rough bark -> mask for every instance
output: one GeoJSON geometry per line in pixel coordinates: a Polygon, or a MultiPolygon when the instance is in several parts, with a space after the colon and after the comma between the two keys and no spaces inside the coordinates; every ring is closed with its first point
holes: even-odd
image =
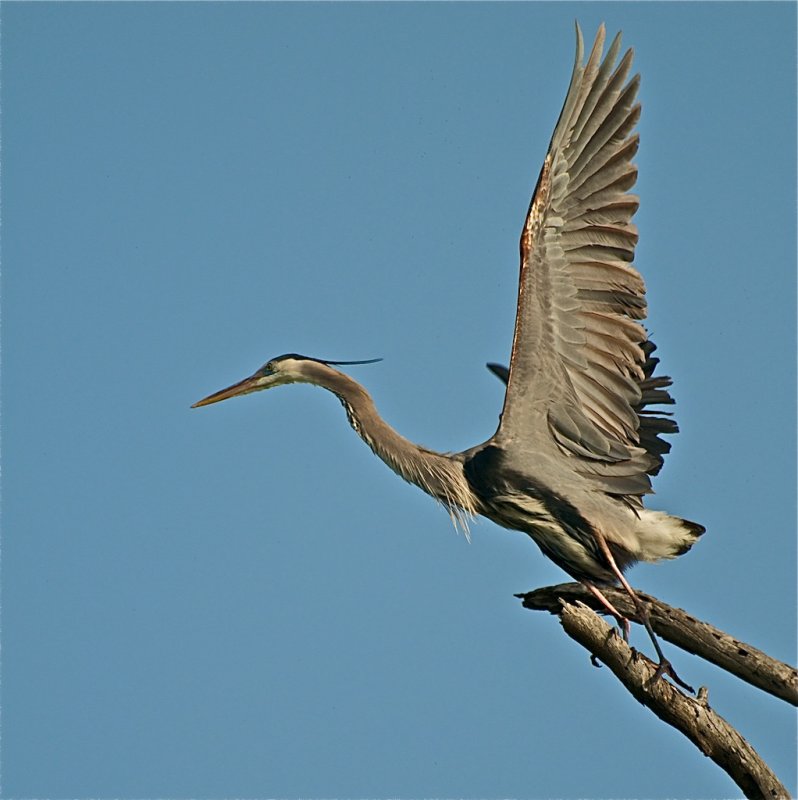
{"type": "MultiPolygon", "coordinates": [[[[635,699],[650,709],[661,719],[681,732],[730,776],[747,798],[790,798],[788,791],[744,737],[709,706],[706,689],[700,688],[697,697],[691,697],[657,674],[657,665],[623,641],[617,630],[594,613],[594,597],[578,584],[564,584],[519,595],[525,607],[557,614],[566,633],[610,669],[635,699]]],[[[639,593],[649,605],[650,619],[656,632],[673,643],[732,672],[750,683],[790,702],[795,702],[795,670],[678,609],[672,608],[652,597],[639,593]]],[[[633,607],[622,591],[608,590],[604,593],[620,612],[634,619],[633,607]]]]}
{"type": "MultiPolygon", "coordinates": [[[[716,665],[758,688],[794,705],[798,705],[798,670],[771,657],[761,651],[694,617],[681,609],[672,607],[653,597],[636,590],[639,597],[647,604],[652,628],[665,640],[716,665]]],[[[535,590],[520,596],[526,608],[560,614],[562,600],[570,603],[578,600],[600,613],[605,612],[597,599],[579,583],[569,583],[535,590]]],[[[620,612],[632,620],[636,620],[635,608],[626,591],[602,587],[602,591],[620,612]]]]}
{"type": "Polygon", "coordinates": [[[662,720],[683,733],[706,756],[712,759],[740,788],[747,798],[788,798],[789,793],[754,749],[725,719],[713,711],[702,692],[697,698],[689,697],[667,681],[656,677],[657,666],[628,645],[617,632],[585,605],[577,601],[573,604],[564,602],[559,615],[565,632],[584,647],[609,668],[635,698],[650,709],[662,720]]]}

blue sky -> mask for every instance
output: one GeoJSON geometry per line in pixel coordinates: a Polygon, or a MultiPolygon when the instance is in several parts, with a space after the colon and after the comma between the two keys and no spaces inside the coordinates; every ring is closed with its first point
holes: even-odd
{"type": "MultiPolygon", "coordinates": [[[[512,594],[566,578],[527,538],[480,521],[469,545],[428,497],[395,477],[353,434],[336,399],[312,387],[292,387],[192,412],[190,404],[286,351],[338,359],[385,358],[349,372],[368,387],[384,417],[407,437],[439,450],[458,450],[485,440],[495,429],[503,392],[483,363],[508,359],[514,314],[519,230],[571,73],[576,18],[590,41],[602,19],[636,49],[642,100],[637,265],[648,282],[652,333],[674,385],[680,428],[651,505],[703,522],[709,531],[686,558],[632,571],[632,583],[786,661],[796,652],[795,435],[795,4],[782,3],[594,3],[586,4],[212,4],[4,3],[2,8],[3,336],[2,793],[7,797],[672,797],[731,798],[739,791],[707,758],[627,696],[607,670],[597,670],[551,617],[522,610],[512,594]]],[[[667,650],[685,680],[708,688],[712,706],[740,730],[795,792],[795,716],[792,709],[672,647],[667,650]]]]}

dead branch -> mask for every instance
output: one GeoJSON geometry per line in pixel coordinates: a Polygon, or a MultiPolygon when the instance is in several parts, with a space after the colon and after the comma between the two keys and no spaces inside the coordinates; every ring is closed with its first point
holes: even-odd
{"type": "Polygon", "coordinates": [[[582,645],[611,670],[632,695],[661,719],[681,732],[730,776],[748,798],[789,798],[788,792],[757,753],[731,725],[713,711],[708,704],[705,691],[699,690],[698,698],[689,697],[663,678],[656,678],[656,665],[627,644],[618,633],[584,604],[578,601],[574,603],[562,602],[559,611],[561,622],[567,634],[582,645]]]}
{"type": "MultiPolygon", "coordinates": [[[[635,590],[640,598],[647,603],[653,629],[665,640],[720,667],[756,687],[794,705],[798,705],[798,670],[737,639],[707,623],[699,620],[680,609],[672,607],[654,597],[635,590]]],[[[560,614],[562,601],[569,603],[580,601],[599,613],[605,611],[598,601],[579,583],[568,583],[539,589],[518,596],[526,608],[560,614]]],[[[620,612],[632,620],[636,620],[634,605],[625,591],[603,586],[602,590],[620,612]]]]}

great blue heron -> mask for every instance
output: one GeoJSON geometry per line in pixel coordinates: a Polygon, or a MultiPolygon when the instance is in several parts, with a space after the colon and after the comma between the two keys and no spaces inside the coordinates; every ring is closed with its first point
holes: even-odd
{"type": "Polygon", "coordinates": [[[646,315],[645,286],[632,263],[638,235],[632,221],[639,199],[628,192],[636,181],[636,166],[639,75],[629,78],[633,54],[629,49],[617,64],[621,41],[618,33],[602,61],[606,30],[601,25],[587,61],[583,64],[583,40],[578,25],[576,57],[569,88],[529,208],[520,239],[521,260],[517,312],[509,368],[489,365],[507,385],[499,427],[490,440],[459,453],[437,453],[406,440],[380,417],[367,390],[335,366],[360,362],[334,362],[293,354],[275,357],[249,377],[196,403],[195,407],[289,383],[311,383],[337,395],[355,432],[392,470],[442,503],[457,521],[481,514],[503,527],[527,533],[550,559],[594,593],[628,633],[628,623],[596,586],[620,582],[631,596],[659,655],[660,669],[684,686],[663,656],[643,605],[622,573],[636,562],[674,558],[687,552],[704,530],[700,525],[644,507],[643,501],[670,445],[660,437],[679,430],[670,416],[649,409],[652,404],[672,404],[669,377],[653,376],[658,362],[640,320],[646,315]]]}

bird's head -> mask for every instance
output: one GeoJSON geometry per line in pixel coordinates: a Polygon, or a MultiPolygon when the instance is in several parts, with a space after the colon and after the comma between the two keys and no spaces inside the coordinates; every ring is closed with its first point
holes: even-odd
{"type": "Polygon", "coordinates": [[[250,376],[228,387],[206,397],[193,404],[192,408],[200,407],[231,398],[291,383],[311,383],[324,385],[324,373],[334,372],[332,366],[374,363],[382,359],[373,359],[361,361],[330,361],[313,358],[297,354],[285,354],[270,360],[250,376]]]}

